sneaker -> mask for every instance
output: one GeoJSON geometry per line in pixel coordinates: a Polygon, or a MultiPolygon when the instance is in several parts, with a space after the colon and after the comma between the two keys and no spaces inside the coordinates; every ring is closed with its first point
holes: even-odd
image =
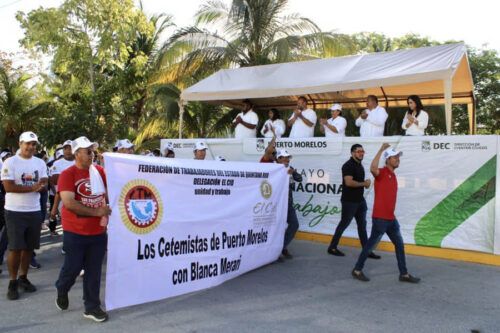
{"type": "Polygon", "coordinates": [[[61,254],[64,255],[67,253],[63,250],[65,249],[61,249],[61,254]]]}
{"type": "Polygon", "coordinates": [[[374,253],[375,252],[370,252],[370,255],[369,253],[368,258],[375,259],[381,259],[381,256],[374,253]]]}
{"type": "Polygon", "coordinates": [[[59,292],[55,301],[56,305],[59,310],[63,311],[68,309],[69,303],[68,294],[59,294],[59,292]]]}
{"type": "Polygon", "coordinates": [[[11,280],[9,283],[7,295],[7,298],[10,300],[16,300],[19,298],[18,285],[18,280],[11,280]]]}
{"type": "Polygon", "coordinates": [[[287,249],[283,249],[282,251],[282,255],[287,259],[292,259],[293,257],[292,255],[287,249]]]}
{"type": "Polygon", "coordinates": [[[32,256],[30,264],[30,268],[36,269],[40,269],[41,267],[41,266],[37,261],[34,256],[32,256]]]}
{"type": "Polygon", "coordinates": [[[108,317],[107,313],[100,308],[97,308],[91,311],[85,311],[83,316],[86,318],[91,319],[97,322],[103,322],[107,320],[109,318],[108,317]]]}
{"type": "Polygon", "coordinates": [[[335,248],[333,249],[328,249],[327,252],[328,254],[336,256],[345,256],[345,254],[341,251],[335,248]]]}
{"type": "Polygon", "coordinates": [[[50,236],[59,236],[59,233],[58,232],[54,230],[55,231],[50,231],[50,236]]]}
{"type": "Polygon", "coordinates": [[[25,277],[18,279],[18,283],[20,288],[24,289],[25,292],[30,292],[28,293],[34,292],[38,289],[25,277]]]}
{"type": "Polygon", "coordinates": [[[399,281],[402,282],[415,283],[413,284],[419,283],[419,282],[421,279],[417,277],[415,277],[409,274],[405,275],[400,275],[399,277],[399,281]]]}
{"type": "Polygon", "coordinates": [[[370,281],[370,280],[367,276],[366,277],[362,271],[355,272],[357,271],[354,268],[351,273],[353,277],[354,278],[361,281],[366,282],[370,281]]]}

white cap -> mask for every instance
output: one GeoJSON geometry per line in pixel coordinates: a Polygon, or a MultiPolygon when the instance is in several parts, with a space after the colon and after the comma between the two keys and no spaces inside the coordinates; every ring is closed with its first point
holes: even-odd
{"type": "Polygon", "coordinates": [[[6,155],[10,154],[11,155],[13,154],[9,151],[5,151],[1,153],[0,154],[0,159],[3,159],[6,155]]]}
{"type": "Polygon", "coordinates": [[[66,146],[72,146],[72,140],[67,140],[62,144],[62,148],[64,148],[66,146]]]}
{"type": "Polygon", "coordinates": [[[124,148],[126,149],[134,147],[134,144],[128,139],[123,139],[118,141],[117,146],[118,149],[124,148]]]}
{"type": "Polygon", "coordinates": [[[116,149],[117,149],[119,144],[120,140],[118,140],[114,143],[116,144],[112,147],[116,149]]]}
{"type": "Polygon", "coordinates": [[[215,160],[220,161],[226,161],[225,157],[220,155],[219,155],[215,157],[215,160]]]}
{"type": "Polygon", "coordinates": [[[291,157],[292,155],[286,150],[278,150],[277,153],[277,158],[284,157],[291,157]]]}
{"type": "Polygon", "coordinates": [[[335,103],[337,104],[333,104],[330,109],[332,111],[339,110],[337,111],[342,111],[342,106],[343,105],[339,104],[335,103]]]}
{"type": "Polygon", "coordinates": [[[78,149],[83,148],[87,148],[92,147],[95,149],[97,149],[99,147],[98,143],[94,142],[91,142],[87,137],[83,136],[72,141],[72,154],[75,154],[78,149]]]}
{"type": "Polygon", "coordinates": [[[19,138],[19,142],[34,142],[32,141],[39,143],[38,138],[36,134],[30,131],[29,131],[22,133],[19,138]]]}
{"type": "Polygon", "coordinates": [[[62,156],[63,156],[63,152],[61,150],[57,150],[55,154],[55,158],[57,159],[62,156]]]}
{"type": "Polygon", "coordinates": [[[196,141],[193,151],[200,150],[204,150],[208,149],[208,148],[204,142],[200,141],[198,141],[197,143],[196,141]]]}
{"type": "Polygon", "coordinates": [[[383,152],[383,159],[386,160],[391,157],[396,156],[401,156],[404,154],[400,151],[396,151],[394,148],[390,147],[383,152]]]}
{"type": "Polygon", "coordinates": [[[165,148],[166,150],[174,152],[174,148],[173,143],[169,142],[167,142],[165,148]]]}

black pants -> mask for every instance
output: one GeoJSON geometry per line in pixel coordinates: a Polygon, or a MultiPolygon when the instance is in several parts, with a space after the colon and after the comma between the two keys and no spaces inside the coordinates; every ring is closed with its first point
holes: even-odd
{"type": "Polygon", "coordinates": [[[338,225],[333,236],[330,244],[328,248],[331,249],[336,249],[339,243],[341,237],[346,228],[348,227],[354,217],[357,224],[358,231],[358,235],[362,246],[364,247],[367,242],[366,219],[367,207],[365,199],[360,202],[354,202],[342,201],[342,205],[341,220],[338,225]]]}
{"type": "Polygon", "coordinates": [[[107,244],[107,233],[94,236],[86,236],[64,231],[63,240],[63,248],[65,252],[65,259],[58,278],[55,285],[59,294],[67,294],[73,285],[81,270],[85,270],[83,278],[83,295],[85,311],[92,311],[99,307],[101,303],[99,299],[101,278],[102,266],[107,244]]]}

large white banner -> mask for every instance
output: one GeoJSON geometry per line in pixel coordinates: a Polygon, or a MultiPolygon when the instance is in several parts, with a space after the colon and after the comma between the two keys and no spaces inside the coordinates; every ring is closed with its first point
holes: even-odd
{"type": "MultiPolygon", "coordinates": [[[[373,179],[369,171],[370,163],[383,142],[388,142],[397,149],[404,152],[400,166],[396,171],[399,185],[396,212],[405,243],[427,246],[472,250],[500,254],[500,208],[496,189],[499,185],[500,165],[497,161],[500,148],[499,136],[434,136],[408,137],[396,136],[377,138],[346,137],[336,141],[319,138],[297,140],[279,139],[277,145],[291,150],[293,157],[291,164],[303,175],[303,182],[294,184],[293,195],[301,231],[332,235],[341,218],[342,166],[350,157],[350,147],[355,143],[362,144],[366,153],[363,163],[367,178],[373,179]]],[[[223,155],[229,160],[258,161],[265,145],[261,139],[234,140],[208,139],[209,156],[223,155]]],[[[162,140],[162,146],[170,141],[177,145],[176,154],[180,156],[188,156],[193,153],[183,147],[197,140],[162,140]]],[[[373,200],[373,187],[364,191],[368,207],[367,220],[370,231],[373,200]]],[[[343,236],[358,237],[354,220],[343,236]]]]}
{"type": "Polygon", "coordinates": [[[112,211],[108,231],[108,247],[105,306],[108,310],[162,299],[214,286],[256,268],[275,261],[282,250],[286,223],[289,177],[283,165],[236,162],[223,162],[160,158],[107,153],[105,159],[109,198],[112,211]]]}

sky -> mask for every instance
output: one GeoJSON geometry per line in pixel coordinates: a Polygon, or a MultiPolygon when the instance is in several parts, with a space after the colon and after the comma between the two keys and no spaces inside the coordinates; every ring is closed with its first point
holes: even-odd
{"type": "MultiPolygon", "coordinates": [[[[479,48],[486,44],[490,48],[500,51],[500,26],[498,13],[500,8],[500,4],[493,0],[477,0],[471,1],[453,0],[422,0],[416,1],[394,0],[350,0],[346,1],[328,0],[289,0],[288,13],[298,13],[312,20],[324,31],[333,31],[341,33],[352,33],[365,31],[382,33],[390,37],[398,37],[411,32],[439,41],[452,40],[463,41],[469,45],[479,48]]],[[[21,11],[27,12],[38,7],[53,7],[60,4],[63,0],[0,0],[0,30],[2,34],[0,51],[9,52],[15,52],[20,51],[19,40],[24,35],[15,17],[16,12],[21,11]]],[[[193,21],[193,15],[204,1],[200,0],[142,0],[147,13],[166,13],[174,16],[174,21],[178,27],[189,26],[193,21]]]]}

